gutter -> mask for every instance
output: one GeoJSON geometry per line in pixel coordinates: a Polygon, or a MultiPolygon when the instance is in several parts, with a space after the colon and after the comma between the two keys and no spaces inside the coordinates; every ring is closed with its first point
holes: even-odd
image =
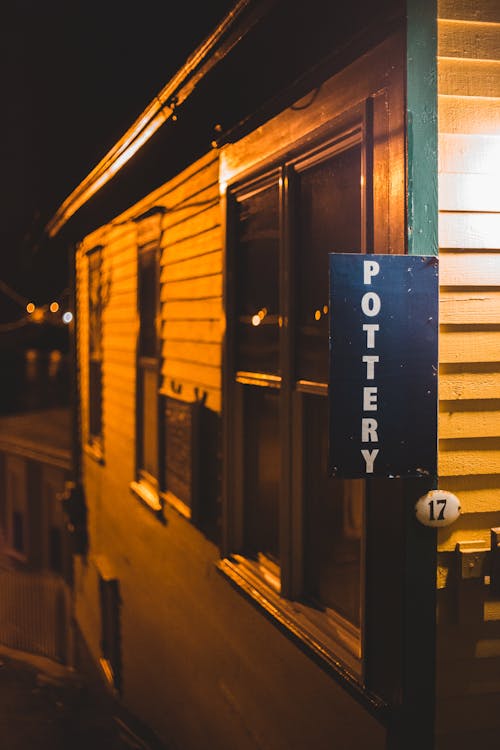
{"type": "Polygon", "coordinates": [[[189,57],[183,65],[125,133],[98,164],[64,201],[45,227],[48,236],[53,238],[76,212],[111,179],[131,159],[165,122],[175,117],[175,110],[189,97],[196,87],[216,65],[224,59],[228,54],[267,13],[277,0],[239,0],[234,7],[224,18],[213,32],[189,57]]]}

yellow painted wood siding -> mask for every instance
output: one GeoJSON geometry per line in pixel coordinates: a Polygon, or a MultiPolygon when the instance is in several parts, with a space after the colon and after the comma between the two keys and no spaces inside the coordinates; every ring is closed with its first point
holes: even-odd
{"type": "Polygon", "coordinates": [[[495,746],[500,728],[500,717],[496,709],[500,703],[500,622],[488,616],[492,596],[483,578],[464,580],[454,573],[457,562],[454,551],[458,541],[488,545],[491,527],[500,525],[500,194],[498,187],[500,175],[500,3],[496,0],[438,0],[439,207],[440,281],[440,369],[439,466],[440,486],[458,495],[463,513],[455,524],[439,532],[439,573],[437,651],[436,750],[467,747],[473,744],[495,746]]]}
{"type": "MultiPolygon", "coordinates": [[[[438,29],[439,157],[439,227],[441,282],[440,311],[441,325],[440,348],[440,437],[439,470],[441,485],[454,490],[460,497],[465,514],[500,511],[500,193],[497,187],[500,174],[500,4],[486,0],[440,0],[438,29]]],[[[452,549],[458,533],[451,530],[440,534],[441,549],[452,549]]]]}
{"type": "Polygon", "coordinates": [[[218,413],[221,408],[221,358],[224,324],[222,297],[223,260],[218,177],[219,166],[217,153],[212,151],[166,186],[162,201],[166,209],[163,219],[161,265],[162,367],[162,391],[186,401],[192,401],[206,393],[206,405],[218,413]]]}
{"type": "Polygon", "coordinates": [[[131,221],[122,222],[118,219],[103,227],[86,238],[80,247],[77,260],[79,312],[79,357],[82,409],[83,444],[88,438],[88,364],[87,360],[88,342],[88,262],[86,253],[97,245],[102,245],[101,289],[102,293],[102,382],[103,386],[102,405],[103,460],[107,469],[128,477],[128,481],[134,480],[135,464],[135,382],[137,319],[137,256],[136,225],[131,221]]]}

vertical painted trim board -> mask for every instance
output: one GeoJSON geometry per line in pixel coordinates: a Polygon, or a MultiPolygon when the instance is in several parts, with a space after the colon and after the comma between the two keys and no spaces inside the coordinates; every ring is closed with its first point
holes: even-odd
{"type": "MultiPolygon", "coordinates": [[[[437,531],[419,525],[415,518],[414,505],[418,498],[437,485],[437,477],[429,477],[424,480],[405,480],[403,493],[404,511],[403,518],[404,552],[402,576],[402,608],[401,701],[390,730],[388,747],[395,750],[431,750],[434,746],[436,596],[435,586],[437,555],[437,531]]],[[[407,0],[406,95],[407,137],[407,251],[413,255],[438,255],[437,148],[437,0],[407,0]]]]}

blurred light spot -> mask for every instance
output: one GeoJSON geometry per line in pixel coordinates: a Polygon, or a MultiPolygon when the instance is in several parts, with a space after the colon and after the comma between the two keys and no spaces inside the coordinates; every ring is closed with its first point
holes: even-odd
{"type": "Polygon", "coordinates": [[[27,312],[30,314],[34,313],[35,307],[34,303],[30,302],[29,302],[26,307],[27,312]]]}
{"type": "Polygon", "coordinates": [[[50,304],[50,308],[49,308],[52,313],[56,313],[59,309],[59,304],[55,301],[50,304]]]}
{"type": "Polygon", "coordinates": [[[259,314],[254,314],[252,317],[251,321],[253,326],[257,326],[260,325],[261,321],[261,316],[260,318],[259,314]]]}
{"type": "Polygon", "coordinates": [[[71,312],[69,311],[67,311],[63,314],[62,319],[65,324],[69,324],[73,320],[73,316],[71,312]]]}
{"type": "Polygon", "coordinates": [[[324,305],[323,309],[323,313],[326,315],[327,315],[329,310],[328,305],[324,305]]]}
{"type": "Polygon", "coordinates": [[[320,320],[322,314],[320,310],[319,309],[315,311],[314,316],[315,320],[318,321],[320,320]]]}

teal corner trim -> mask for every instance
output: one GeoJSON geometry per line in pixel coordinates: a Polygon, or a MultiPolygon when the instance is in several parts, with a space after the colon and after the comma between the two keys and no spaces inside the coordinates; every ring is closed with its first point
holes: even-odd
{"type": "Polygon", "coordinates": [[[418,255],[438,255],[438,164],[437,160],[438,138],[437,97],[437,0],[407,0],[406,99],[407,131],[407,223],[408,253],[418,255]]]}

